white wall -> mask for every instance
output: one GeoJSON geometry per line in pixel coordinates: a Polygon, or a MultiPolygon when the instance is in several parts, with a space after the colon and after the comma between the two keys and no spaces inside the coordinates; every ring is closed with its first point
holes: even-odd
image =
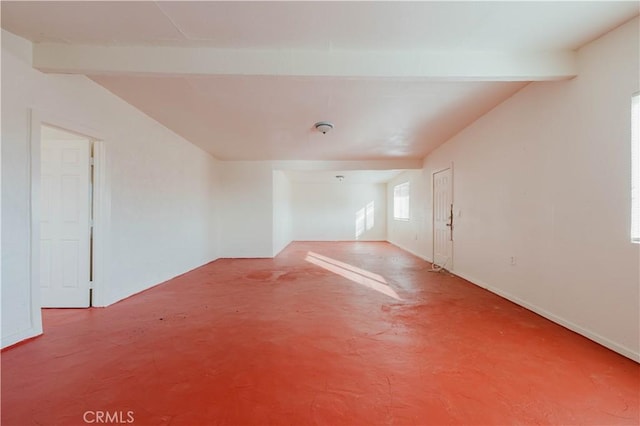
{"type": "Polygon", "coordinates": [[[319,184],[292,182],[286,174],[293,171],[318,172],[337,170],[384,170],[416,166],[414,160],[392,161],[355,161],[351,162],[327,161],[226,161],[221,163],[222,204],[220,236],[221,257],[236,258],[252,258],[273,257],[292,240],[355,240],[355,213],[371,201],[375,200],[375,228],[364,231],[359,240],[386,240],[386,197],[384,184],[377,185],[369,184],[356,185],[343,182],[341,189],[333,183],[319,184]],[[289,179],[290,187],[284,182],[289,179]],[[336,205],[336,199],[343,200],[336,205]]]}
{"type": "MultiPolygon", "coordinates": [[[[30,259],[31,252],[30,241],[38,232],[37,227],[31,230],[31,163],[39,165],[38,150],[39,138],[36,133],[32,160],[29,112],[31,107],[36,117],[103,140],[106,147],[107,204],[104,233],[108,236],[102,278],[108,279],[106,288],[100,287],[98,305],[106,305],[201,265],[218,257],[217,217],[219,193],[219,164],[213,157],[181,138],[85,77],[66,75],[46,75],[30,68],[32,43],[2,31],[2,347],[41,333],[38,286],[38,272],[39,258],[30,259]]],[[[39,191],[39,169],[33,169],[35,192],[39,191]]],[[[34,212],[39,209],[37,196],[33,202],[34,212]]]]}
{"type": "Polygon", "coordinates": [[[293,240],[292,235],[291,184],[284,171],[274,170],[273,173],[273,256],[275,256],[287,246],[293,240]]]}
{"type": "Polygon", "coordinates": [[[571,81],[532,83],[477,121],[426,158],[424,165],[425,177],[454,161],[454,203],[460,212],[455,230],[454,269],[457,274],[565,325],[627,356],[640,360],[639,275],[640,245],[630,244],[630,96],[639,89],[639,64],[638,18],[579,50],[579,76],[571,81]],[[510,256],[516,256],[516,266],[509,265],[510,256]]]}
{"type": "Polygon", "coordinates": [[[230,258],[250,258],[273,257],[273,175],[272,164],[267,161],[231,161],[222,163],[223,206],[221,218],[221,246],[224,250],[220,256],[230,258]]]}
{"type": "Polygon", "coordinates": [[[387,240],[393,244],[422,258],[429,261],[431,260],[429,248],[431,244],[429,235],[431,223],[427,223],[427,199],[430,194],[430,189],[426,183],[427,181],[422,170],[409,170],[402,173],[395,178],[388,182],[387,187],[387,240]],[[393,215],[393,191],[395,186],[409,181],[410,187],[410,217],[408,221],[400,220],[394,220],[393,215]]]}
{"type": "Polygon", "coordinates": [[[386,184],[367,184],[363,183],[351,184],[344,182],[330,183],[312,183],[292,182],[293,239],[297,241],[375,241],[386,240],[386,184]],[[356,235],[356,220],[366,208],[369,203],[374,203],[373,223],[368,226],[365,219],[363,231],[360,235],[356,235]]]}
{"type": "Polygon", "coordinates": [[[2,347],[41,332],[40,313],[32,311],[32,288],[30,284],[30,220],[29,216],[30,194],[28,131],[30,127],[27,105],[32,105],[34,100],[34,91],[29,73],[22,78],[15,78],[21,70],[22,61],[30,60],[30,44],[25,42],[14,47],[15,53],[6,51],[6,44],[12,42],[11,36],[2,31],[2,79],[1,83],[2,99],[2,198],[2,263],[1,267],[2,281],[2,347]],[[19,102],[25,106],[21,108],[10,108],[14,102],[19,102]]]}

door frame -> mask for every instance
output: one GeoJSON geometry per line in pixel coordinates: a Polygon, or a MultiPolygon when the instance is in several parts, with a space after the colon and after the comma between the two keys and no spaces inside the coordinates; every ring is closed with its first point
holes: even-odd
{"type": "MultiPolygon", "coordinates": [[[[435,169],[431,174],[431,216],[432,252],[432,264],[434,267],[439,266],[434,263],[436,250],[435,249],[435,216],[433,212],[434,206],[434,185],[435,181],[434,176],[439,173],[449,169],[451,170],[451,206],[455,205],[454,193],[455,195],[454,186],[454,164],[452,161],[448,166],[435,169]]],[[[454,253],[455,249],[453,233],[453,225],[450,232],[451,238],[451,258],[447,270],[452,271],[454,270],[454,253]]],[[[455,218],[454,210],[452,207],[452,214],[455,218]]]]}
{"type": "Polygon", "coordinates": [[[106,142],[99,132],[71,118],[65,117],[52,112],[29,109],[30,130],[29,135],[29,168],[31,197],[30,198],[30,249],[31,319],[33,327],[42,330],[41,314],[40,281],[40,228],[41,126],[46,125],[75,133],[88,138],[92,142],[93,162],[92,202],[93,222],[93,237],[90,243],[90,249],[92,253],[91,266],[92,281],[91,286],[91,306],[105,306],[107,289],[105,269],[108,247],[107,232],[110,221],[110,201],[106,165],[106,142]]]}

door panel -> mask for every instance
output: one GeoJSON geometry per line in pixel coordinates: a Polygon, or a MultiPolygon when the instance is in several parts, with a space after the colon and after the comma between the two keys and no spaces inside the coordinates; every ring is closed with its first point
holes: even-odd
{"type": "Polygon", "coordinates": [[[78,199],[80,194],[79,193],[80,186],[78,181],[79,177],[76,175],[71,176],[67,175],[63,175],[61,178],[61,194],[62,220],[65,226],[74,226],[78,223],[79,219],[78,199]]]}
{"type": "Polygon", "coordinates": [[[451,269],[453,265],[453,238],[452,195],[452,170],[449,168],[433,174],[433,261],[436,266],[451,269]]]}
{"type": "Polygon", "coordinates": [[[40,283],[41,287],[50,287],[51,267],[51,240],[41,240],[40,249],[40,272],[41,270],[40,279],[40,283]]]}
{"type": "Polygon", "coordinates": [[[57,140],[43,139],[41,154],[41,292],[43,307],[89,307],[90,247],[90,140],[57,140]]]}

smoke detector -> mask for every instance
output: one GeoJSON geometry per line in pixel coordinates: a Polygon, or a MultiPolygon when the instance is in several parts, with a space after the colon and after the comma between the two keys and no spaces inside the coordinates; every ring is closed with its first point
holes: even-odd
{"type": "Polygon", "coordinates": [[[325,134],[335,127],[332,123],[325,121],[321,121],[316,123],[315,123],[314,127],[320,132],[324,134],[325,134]]]}

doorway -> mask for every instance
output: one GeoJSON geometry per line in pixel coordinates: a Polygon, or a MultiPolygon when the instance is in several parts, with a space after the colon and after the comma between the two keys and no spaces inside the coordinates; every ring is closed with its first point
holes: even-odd
{"type": "Polygon", "coordinates": [[[82,308],[91,306],[92,256],[93,178],[92,156],[93,142],[91,138],[64,129],[42,124],[40,131],[41,139],[40,150],[40,294],[42,307],[63,308],[82,308]]]}
{"type": "Polygon", "coordinates": [[[454,227],[453,220],[453,168],[451,167],[433,173],[432,179],[433,185],[433,265],[434,269],[447,269],[451,270],[453,266],[453,231],[454,227]]]}

